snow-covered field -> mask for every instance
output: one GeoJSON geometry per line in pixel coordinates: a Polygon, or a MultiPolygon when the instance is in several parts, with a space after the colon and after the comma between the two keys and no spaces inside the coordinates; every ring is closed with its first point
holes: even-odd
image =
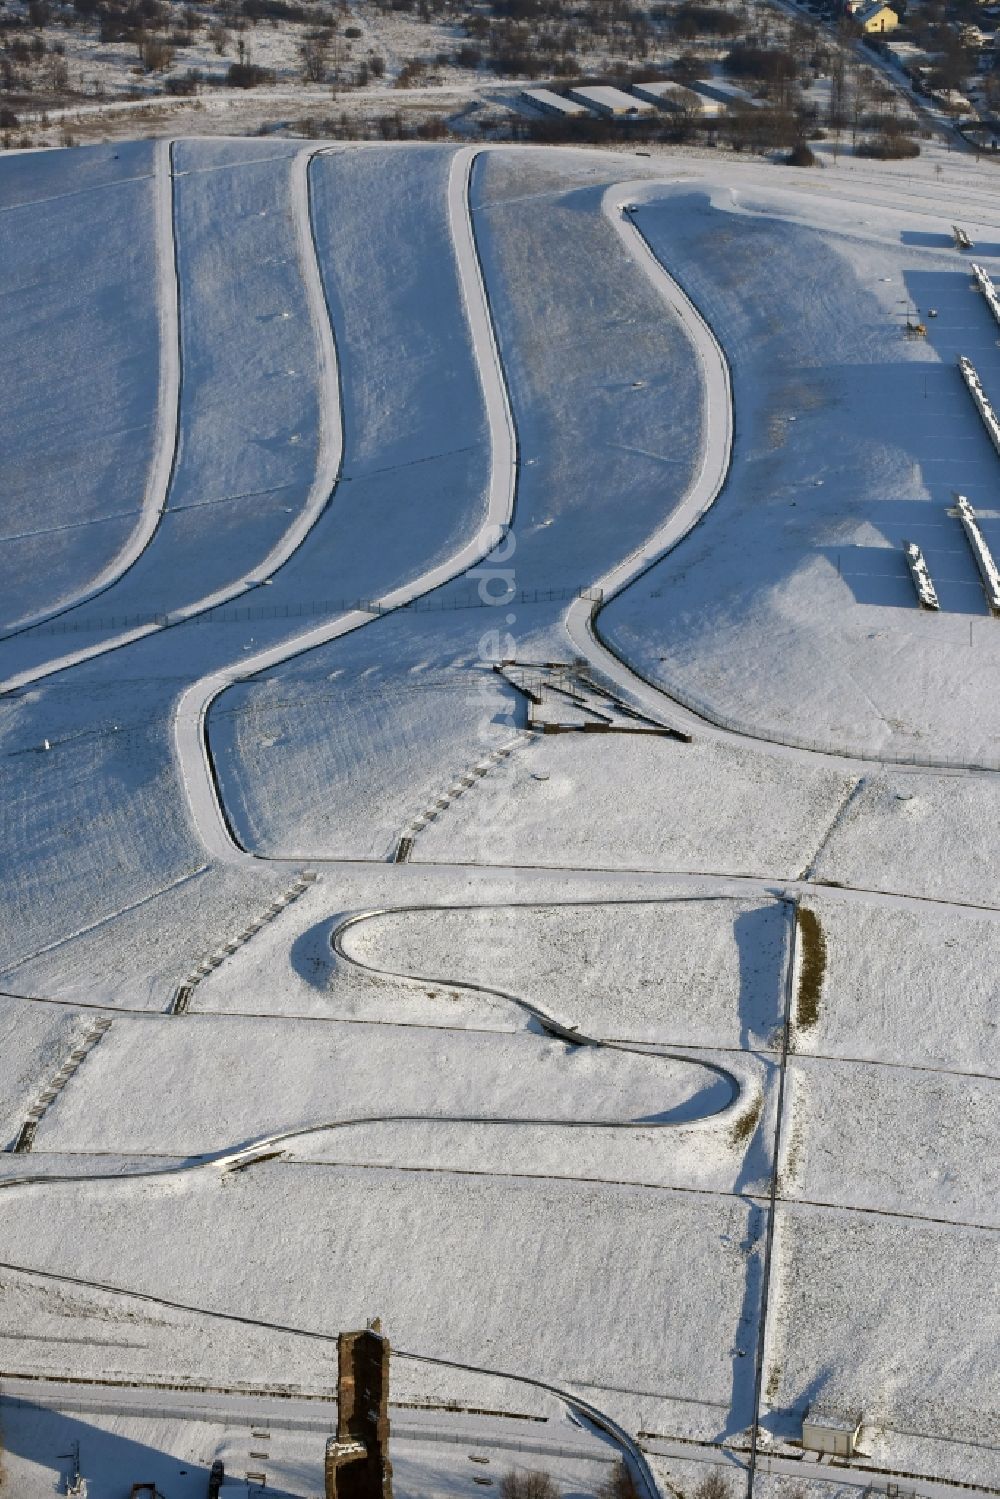
{"type": "Polygon", "coordinates": [[[0,1369],[61,1384],[36,1404],[2,1391],[3,1493],[42,1499],[75,1439],[94,1492],[156,1476],[166,1496],[203,1492],[211,1459],[247,1471],[246,1407],[194,1411],[171,1400],[310,1398],[312,1426],[274,1420],[268,1489],[315,1495],[337,1332],[380,1314],[392,1344],[396,1485],[401,1496],[470,1495],[467,1441],[552,1471],[561,1492],[594,1496],[623,1440],[646,1498],[693,1495],[713,1464],[761,1499],[842,1492],[797,1444],[810,1401],[860,1411],[864,1459],[876,1484],[1000,1486],[997,1288],[997,655],[1000,645],[950,500],[966,492],[997,548],[996,457],[953,363],[963,351],[1000,402],[995,326],[949,236],[963,222],[986,269],[1000,265],[1000,185],[990,164],[937,153],[884,169],[851,161],[810,174],[727,159],[214,138],[0,159],[0,280],[9,314],[0,362],[5,619],[43,619],[0,643],[3,832],[0,957],[0,1369]],[[940,614],[918,612],[902,540],[919,542],[940,593],[940,614]],[[580,1400],[623,1428],[597,1440],[579,1425],[580,1400]],[[530,707],[586,729],[528,729],[530,707]],[[927,341],[902,336],[910,304],[929,325],[927,341]]]}
{"type": "Polygon", "coordinates": [[[158,255],[153,142],[141,142],[91,160],[71,175],[57,152],[5,161],[0,197],[0,286],[4,334],[0,349],[0,450],[4,455],[4,499],[0,569],[2,631],[66,605],[99,576],[138,526],[152,453],[157,406],[159,318],[155,293],[158,255]],[[106,232],[97,237],[86,204],[107,201],[106,232]]]}
{"type": "MultiPolygon", "coordinates": [[[[1000,762],[1000,727],[994,698],[982,686],[997,670],[1000,640],[987,608],[971,554],[949,509],[958,490],[982,506],[992,546],[1000,545],[1000,528],[993,505],[996,457],[954,365],[959,352],[971,358],[989,390],[1000,395],[996,327],[937,215],[903,204],[844,206],[844,193],[821,179],[813,195],[761,191],[728,181],[645,190],[633,219],[712,325],[731,364],[738,416],[734,462],[723,496],[691,541],[605,611],[601,631],[644,675],[756,735],[899,759],[1000,762]],[[942,602],[941,617],[919,612],[901,550],[904,539],[921,545],[942,602]],[[903,337],[910,310],[930,327],[927,341],[903,337]]],[[[988,268],[995,269],[996,231],[984,212],[985,226],[970,228],[988,268]]]]}

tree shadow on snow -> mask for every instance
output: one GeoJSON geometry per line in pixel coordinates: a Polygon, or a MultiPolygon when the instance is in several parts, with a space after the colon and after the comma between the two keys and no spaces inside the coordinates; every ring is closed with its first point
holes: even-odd
{"type": "Polygon", "coordinates": [[[787,921],[785,904],[778,900],[770,904],[743,912],[736,919],[733,926],[739,961],[739,987],[738,1006],[740,1026],[740,1046],[749,1051],[766,1039],[781,1022],[783,930],[787,921]]]}
{"type": "Polygon", "coordinates": [[[331,934],[341,917],[327,916],[304,931],[293,941],[289,953],[290,964],[295,973],[313,988],[324,991],[329,988],[330,981],[336,970],[337,962],[331,944],[331,934]]]}

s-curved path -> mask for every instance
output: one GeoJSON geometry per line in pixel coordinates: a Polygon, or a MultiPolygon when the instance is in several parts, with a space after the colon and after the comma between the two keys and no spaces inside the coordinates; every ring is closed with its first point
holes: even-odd
{"type": "Polygon", "coordinates": [[[177,447],[181,374],[178,284],[173,209],[173,141],[161,140],[155,145],[154,166],[158,324],[159,328],[159,371],[154,449],[137,525],[115,557],[90,581],[52,607],[23,617],[3,630],[0,640],[5,640],[62,615],[106,591],[134,565],[156,533],[166,507],[177,447]]]}
{"type": "MultiPolygon", "coordinates": [[[[310,206],[309,169],[313,158],[334,148],[320,147],[303,150],[293,158],[290,174],[289,197],[295,229],[299,265],[316,346],[318,398],[318,432],[316,465],[305,503],[274,546],[255,567],[220,588],[166,614],[158,620],[127,629],[84,648],[67,652],[0,682],[0,693],[14,691],[191,619],[253,590],[275,574],[297,551],[326,508],[338,480],[343,450],[338,362],[317,253],[310,206]]],[[[161,424],[171,398],[176,419],[169,440],[164,435],[157,458],[156,481],[163,491],[160,507],[151,518],[149,534],[128,561],[130,567],[153,536],[166,502],[173,465],[180,373],[175,272],[171,247],[171,274],[174,288],[172,309],[174,365],[167,372],[167,401],[161,397],[161,424]]],[[[122,566],[115,580],[128,569],[122,566]]],[[[112,585],[105,581],[101,591],[112,585]]]]}
{"type": "Polygon", "coordinates": [[[486,409],[491,449],[490,478],[485,518],[475,534],[449,557],[364,608],[353,609],[277,646],[249,655],[192,683],[180,697],[175,710],[175,747],[192,817],[204,847],[215,860],[232,863],[257,858],[238,846],[228,825],[216,783],[207,738],[207,715],[214,700],[230,685],[352,632],[383,614],[402,607],[459,576],[494,551],[502,541],[513,517],[517,469],[517,444],[510,402],[473,230],[469,193],[472,168],[481,148],[469,147],[454,153],[448,184],[448,212],[460,282],[486,409]]]}
{"type": "MultiPolygon", "coordinates": [[[[720,495],[730,468],[733,440],[733,405],[731,380],[727,359],[712,329],[657,257],[636,225],[632,210],[640,184],[618,184],[605,191],[601,209],[631,256],[684,329],[698,357],[703,383],[704,424],[700,465],[694,480],[681,502],[649,538],[593,583],[590,593],[598,592],[601,604],[608,602],[670,551],[688,534],[720,495]]],[[[605,676],[661,714],[668,704],[671,723],[701,730],[706,720],[676,703],[670,694],[647,683],[601,641],[594,630],[595,604],[591,598],[581,597],[573,601],[565,617],[565,626],[576,650],[605,676]]]]}
{"type": "Polygon", "coordinates": [[[334,928],[330,939],[334,952],[346,963],[377,976],[403,980],[419,985],[455,987],[496,998],[529,1015],[550,1035],[573,1044],[648,1056],[658,1056],[688,1063],[705,1069],[725,1082],[731,1090],[729,1100],[699,1117],[714,1117],[731,1109],[742,1091],[740,1080],[730,1069],[685,1052],[676,1052],[655,1043],[635,1043],[607,1040],[587,1034],[552,1015],[536,1002],[511,992],[453,975],[444,976],[410,973],[365,963],[347,950],[343,942],[347,932],[360,925],[387,916],[409,915],[416,912],[465,912],[473,910],[511,909],[511,902],[501,906],[445,903],[380,907],[349,915],[334,928]]]}
{"type": "MultiPolygon", "coordinates": [[[[432,983],[479,993],[499,999],[536,1020],[542,1031],[571,1045],[681,1063],[707,1073],[724,1087],[720,1098],[712,1090],[699,1109],[696,1096],[660,1118],[568,1118],[562,1116],[474,1113],[452,1114],[429,1110],[341,1116],[302,1123],[164,1166],[127,1170],[72,1173],[36,1171],[0,1179],[0,1191],[21,1187],[104,1181],[125,1181],[177,1176],[210,1168],[233,1169],[280,1152],[284,1146],[311,1136],[365,1125],[447,1123],[580,1129],[670,1129],[735,1115],[747,1089],[744,1081],[730,1068],[688,1052],[678,1052],[660,1044],[613,1041],[590,1035],[548,1013],[542,1006],[519,995],[457,976],[434,977],[396,971],[363,962],[345,948],[344,939],[349,930],[381,917],[421,911],[460,911],[485,908],[453,904],[388,907],[352,914],[336,925],[329,939],[334,952],[345,963],[366,972],[420,985],[432,983]]],[[[759,1101],[759,1091],[750,1106],[759,1101]]]]}

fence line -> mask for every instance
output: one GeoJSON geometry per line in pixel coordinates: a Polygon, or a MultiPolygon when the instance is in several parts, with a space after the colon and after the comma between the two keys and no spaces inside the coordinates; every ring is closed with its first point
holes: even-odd
{"type": "MultiPolygon", "coordinates": [[[[125,615],[95,616],[75,621],[65,620],[39,626],[31,631],[32,635],[58,635],[93,632],[109,629],[130,629],[156,625],[165,628],[174,623],[201,625],[304,618],[351,612],[360,610],[378,615],[407,611],[414,612],[476,609],[505,604],[557,601],[573,598],[599,598],[600,590],[587,586],[519,590],[505,598],[483,597],[477,592],[449,597],[424,596],[401,605],[388,607],[376,600],[350,599],[311,601],[292,604],[247,606],[240,608],[217,608],[176,620],[167,612],[148,612],[125,615]]],[[[0,642],[11,637],[0,634],[0,642]]]]}

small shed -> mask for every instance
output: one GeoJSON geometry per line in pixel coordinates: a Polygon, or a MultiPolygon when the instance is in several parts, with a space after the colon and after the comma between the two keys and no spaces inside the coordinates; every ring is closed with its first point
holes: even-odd
{"type": "Polygon", "coordinates": [[[862,1414],[834,1407],[815,1405],[809,1407],[803,1419],[802,1432],[802,1447],[810,1451],[851,1459],[855,1454],[862,1424],[862,1414]]]}
{"type": "Polygon", "coordinates": [[[652,115],[655,111],[655,105],[611,85],[596,85],[576,88],[569,91],[569,97],[588,107],[598,114],[619,119],[633,119],[652,115]]]}

